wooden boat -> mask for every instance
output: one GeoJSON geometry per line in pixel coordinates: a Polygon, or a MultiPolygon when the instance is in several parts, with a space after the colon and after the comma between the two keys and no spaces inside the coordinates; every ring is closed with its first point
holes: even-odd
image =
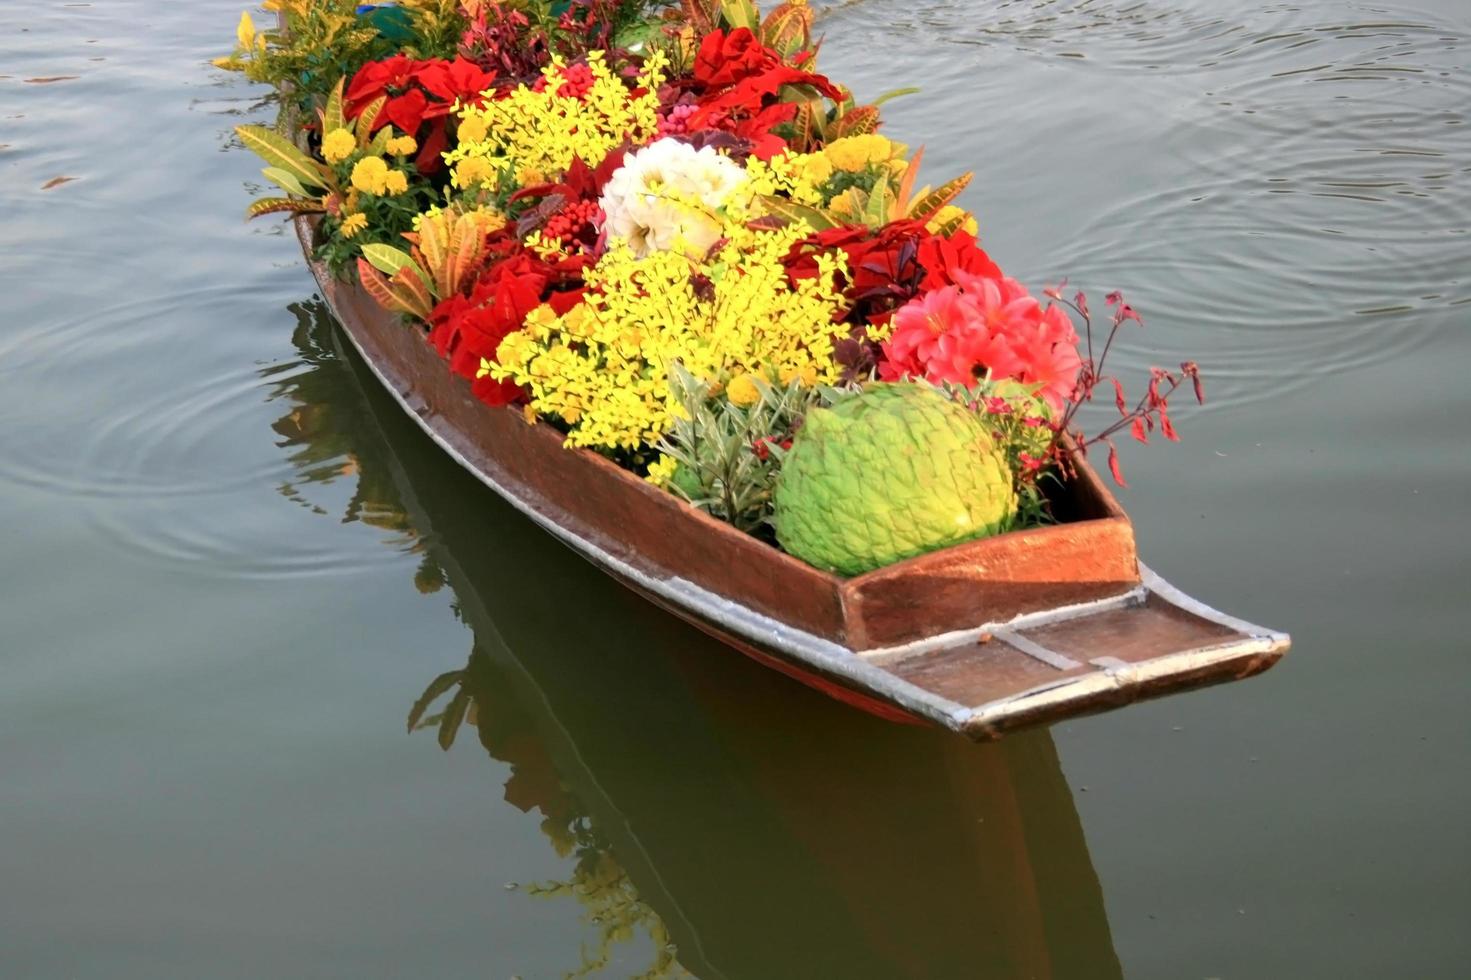
{"type": "MultiPolygon", "coordinates": [[[[1119,706],[1135,700],[1249,676],[1270,667],[1289,648],[1289,636],[1224,615],[1182,594],[1138,562],[1129,517],[1086,464],[1054,505],[1061,523],[965,543],[848,579],[819,571],[705,514],[591,452],[565,449],[552,426],[527,423],[519,410],[486,406],[440,359],[421,333],[380,308],[358,285],[334,279],[322,265],[311,263],[324,298],[373,372],[409,415],[455,460],[551,534],[625,585],[753,658],[857,707],[892,720],[938,725],[984,741],[1016,728],[1119,706]]],[[[310,262],[314,225],[299,216],[297,232],[310,262]]]]}
{"type": "Polygon", "coordinates": [[[327,459],[347,452],[358,475],[358,506],[419,543],[474,637],[467,660],[440,651],[424,674],[455,667],[424,711],[462,719],[456,753],[478,744],[505,766],[504,796],[564,849],[575,839],[579,859],[559,902],[582,901],[594,923],[585,952],[594,957],[613,955],[620,976],[647,965],[638,950],[647,933],[654,953],[674,953],[682,969],[700,977],[1086,977],[1104,980],[1121,976],[1097,872],[1051,733],[1039,728],[986,746],[971,746],[937,729],[892,726],[840,705],[722,651],[721,645],[618,587],[477,486],[406,418],[326,317],[298,336],[316,353],[338,352],[311,380],[293,371],[290,410],[277,429],[293,449],[325,436],[327,459]],[[567,594],[576,596],[577,616],[565,615],[567,594]]]}

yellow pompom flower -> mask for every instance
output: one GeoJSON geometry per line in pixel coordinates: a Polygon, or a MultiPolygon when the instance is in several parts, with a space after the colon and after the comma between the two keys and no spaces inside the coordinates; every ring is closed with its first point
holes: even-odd
{"type": "Polygon", "coordinates": [[[738,406],[749,406],[759,401],[761,397],[761,391],[753,375],[749,373],[742,373],[731,380],[726,388],[726,396],[730,402],[738,406]]]}
{"type": "Polygon", "coordinates": [[[379,195],[384,193],[389,172],[386,162],[381,157],[367,157],[355,164],[351,176],[351,184],[361,192],[379,195]]]}
{"type": "Polygon", "coordinates": [[[842,218],[860,223],[864,204],[867,200],[867,194],[858,188],[848,188],[833,198],[829,203],[830,211],[842,218]]]}
{"type": "Polygon", "coordinates": [[[477,184],[492,180],[495,175],[495,171],[491,165],[484,157],[470,156],[462,159],[455,165],[452,171],[452,185],[459,189],[467,189],[477,184]]]}
{"type": "Polygon", "coordinates": [[[406,172],[396,170],[392,170],[386,176],[384,182],[385,189],[389,195],[396,195],[404,193],[408,187],[408,181],[406,172]]]}
{"type": "Polygon", "coordinates": [[[404,135],[387,140],[386,149],[390,155],[399,156],[408,156],[414,154],[418,148],[418,144],[412,135],[404,135]]]}
{"type": "Polygon", "coordinates": [[[478,116],[467,114],[462,117],[457,130],[458,142],[462,144],[471,143],[480,143],[486,141],[488,134],[488,128],[485,120],[478,116]]]}
{"type": "Polygon", "coordinates": [[[342,222],[340,228],[342,236],[350,239],[367,227],[368,220],[365,214],[359,212],[347,216],[342,222]]]}
{"type": "Polygon", "coordinates": [[[841,138],[827,145],[822,151],[834,169],[846,172],[859,172],[871,164],[885,164],[892,160],[901,159],[907,151],[907,147],[876,133],[870,133],[841,138]]]}
{"type": "Polygon", "coordinates": [[[350,156],[357,148],[356,140],[352,132],[343,128],[333,128],[322,140],[322,151],[324,159],[329,163],[338,163],[350,156]]]}

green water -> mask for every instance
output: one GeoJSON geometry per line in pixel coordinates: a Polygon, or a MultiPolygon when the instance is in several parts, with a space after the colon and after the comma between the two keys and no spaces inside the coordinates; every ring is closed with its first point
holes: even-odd
{"type": "Polygon", "coordinates": [[[1183,443],[1126,449],[1127,505],[1149,564],[1212,605],[1294,633],[1294,652],[1264,677],[980,745],[867,719],[739,658],[611,584],[478,487],[400,417],[324,315],[294,241],[279,225],[241,223],[259,165],[230,142],[233,124],[271,118],[260,91],[207,67],[230,38],[238,3],[8,2],[0,7],[0,963],[0,977],[559,977],[571,973],[729,978],[1464,977],[1468,958],[1468,664],[1461,620],[1469,602],[1471,360],[1471,13],[1461,0],[1386,6],[1323,3],[859,1],[825,14],[824,68],[868,95],[917,79],[925,94],[893,104],[890,133],[925,148],[932,174],[975,168],[967,199],[997,260],[1034,286],[1065,276],[1095,292],[1122,285],[1147,319],[1123,359],[1132,370],[1192,357],[1206,370],[1210,404],[1178,414],[1183,443]],[[438,677],[449,721],[406,733],[408,711],[438,677]]]}

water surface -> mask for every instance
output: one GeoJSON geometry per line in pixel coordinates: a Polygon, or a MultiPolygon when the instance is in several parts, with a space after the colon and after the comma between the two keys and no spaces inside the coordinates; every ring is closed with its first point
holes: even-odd
{"type": "Polygon", "coordinates": [[[231,144],[235,123],[272,118],[263,91],[207,67],[228,41],[239,3],[12,2],[0,7],[0,536],[0,975],[24,977],[374,976],[1029,977],[1461,977],[1468,885],[1467,565],[1471,335],[1471,13],[1460,0],[1402,4],[863,0],[826,10],[825,69],[868,95],[917,80],[925,93],[892,104],[890,132],[925,149],[931,174],[976,169],[967,198],[998,261],[1036,287],[1065,276],[1096,293],[1121,285],[1147,318],[1122,357],[1131,370],[1192,357],[1205,367],[1211,402],[1178,417],[1183,443],[1127,449],[1125,500],[1147,561],[1173,581],[1222,608],[1294,633],[1294,652],[1264,677],[981,745],[868,720],[750,664],[618,589],[481,490],[395,413],[325,315],[293,239],[278,225],[239,220],[260,181],[255,160],[231,144]],[[427,692],[429,726],[406,734],[405,716],[427,692]]]}

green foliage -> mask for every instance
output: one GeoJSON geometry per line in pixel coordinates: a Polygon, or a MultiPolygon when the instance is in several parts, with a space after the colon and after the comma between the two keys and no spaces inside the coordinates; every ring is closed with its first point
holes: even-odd
{"type": "Polygon", "coordinates": [[[402,0],[400,5],[407,17],[410,32],[406,36],[356,14],[358,0],[268,0],[262,6],[281,21],[259,31],[247,12],[242,15],[233,52],[213,62],[217,67],[242,72],[251,80],[271,85],[279,92],[284,107],[308,118],[322,105],[339,79],[352,76],[363,64],[402,52],[416,58],[452,57],[464,22],[457,0],[402,0]]]}
{"type": "Polygon", "coordinates": [[[983,379],[970,386],[946,384],[942,387],[951,398],[973,411],[987,423],[998,446],[1005,454],[1012,474],[1018,505],[1015,527],[1019,529],[1055,523],[1043,484],[1063,485],[1052,468],[1053,448],[1057,435],[1052,409],[1037,393],[1039,385],[1027,385],[1009,378],[996,381],[983,379]]]}
{"type": "Polygon", "coordinates": [[[671,385],[683,409],[670,433],[659,442],[658,450],[677,464],[667,488],[696,507],[753,535],[769,535],[773,493],[781,463],[793,432],[810,409],[833,404],[852,393],[847,389],[805,386],[798,378],[783,386],[746,375],[760,395],[749,405],[739,405],[676,364],[670,373],[671,385]]]}

